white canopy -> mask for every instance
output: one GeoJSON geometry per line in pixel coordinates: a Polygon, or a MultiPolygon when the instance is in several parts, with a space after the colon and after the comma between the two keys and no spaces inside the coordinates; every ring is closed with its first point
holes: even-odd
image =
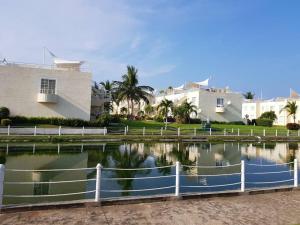
{"type": "Polygon", "coordinates": [[[184,84],[178,87],[172,89],[176,90],[183,90],[184,86],[184,84]]]}
{"type": "Polygon", "coordinates": [[[66,60],[58,58],[54,58],[54,64],[59,65],[63,64],[76,65],[80,65],[84,63],[84,61],[68,60],[66,60]]]}
{"type": "Polygon", "coordinates": [[[194,82],[197,84],[201,86],[208,86],[209,78],[206,79],[206,80],[199,82],[194,82]]]}

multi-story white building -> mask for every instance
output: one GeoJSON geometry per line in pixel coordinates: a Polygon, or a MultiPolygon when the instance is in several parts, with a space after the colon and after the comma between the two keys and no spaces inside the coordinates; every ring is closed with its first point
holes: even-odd
{"type": "Polygon", "coordinates": [[[208,82],[194,82],[188,83],[177,88],[169,88],[165,91],[161,92],[155,96],[155,105],[158,105],[162,100],[167,99],[172,101],[176,105],[180,105],[185,101],[192,102],[192,104],[196,106],[197,110],[197,115],[191,115],[191,117],[198,118],[203,120],[218,121],[229,122],[242,120],[242,108],[243,96],[239,93],[231,91],[228,87],[224,88],[212,88],[207,87],[208,82]]]}
{"type": "MultiPolygon", "coordinates": [[[[259,118],[264,112],[274,111],[277,117],[278,118],[274,121],[274,125],[285,125],[288,123],[292,123],[294,122],[292,117],[287,115],[289,114],[284,110],[283,109],[285,106],[289,101],[291,102],[296,101],[296,104],[300,107],[300,102],[300,98],[296,96],[292,96],[288,98],[278,98],[267,100],[245,100],[243,104],[242,111],[242,115],[246,120],[247,116],[250,120],[259,118]]],[[[299,123],[300,121],[300,108],[298,109],[296,116],[296,122],[299,123]]]]}
{"type": "Polygon", "coordinates": [[[98,109],[100,112],[105,101],[110,100],[107,96],[97,92],[92,92],[92,74],[81,69],[82,61],[70,61],[54,59],[54,64],[50,66],[4,62],[0,63],[0,107],[5,107],[9,108],[11,116],[46,117],[78,118],[85,120],[90,120],[91,116],[91,109],[95,114],[98,109]]]}

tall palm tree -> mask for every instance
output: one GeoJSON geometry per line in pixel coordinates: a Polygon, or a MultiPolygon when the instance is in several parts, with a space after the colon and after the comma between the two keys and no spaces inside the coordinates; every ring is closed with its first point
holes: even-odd
{"type": "Polygon", "coordinates": [[[117,89],[117,95],[119,99],[128,101],[127,102],[128,109],[128,113],[129,115],[130,104],[131,106],[131,114],[133,117],[134,102],[138,103],[141,99],[144,101],[148,104],[149,102],[148,98],[152,95],[151,94],[154,90],[152,87],[148,86],[139,86],[138,75],[138,70],[133,66],[127,66],[127,73],[122,76],[122,81],[115,81],[114,83],[118,86],[117,89]]]}
{"type": "Polygon", "coordinates": [[[149,104],[147,104],[144,109],[144,110],[147,115],[151,115],[154,111],[154,107],[149,104]]]}
{"type": "Polygon", "coordinates": [[[250,92],[247,92],[244,94],[243,95],[245,99],[249,99],[250,100],[254,99],[255,94],[249,91],[250,92]]]}
{"type": "Polygon", "coordinates": [[[110,93],[112,98],[112,101],[108,102],[105,102],[104,104],[104,108],[106,112],[110,112],[108,111],[113,110],[113,106],[112,103],[114,100],[114,83],[109,81],[109,80],[104,81],[106,82],[101,82],[99,83],[101,86],[105,91],[110,93]]]}
{"type": "Polygon", "coordinates": [[[290,102],[289,100],[288,102],[281,111],[284,110],[286,110],[288,112],[288,116],[292,116],[295,124],[296,122],[296,115],[298,108],[296,101],[290,102]]]}
{"type": "Polygon", "coordinates": [[[163,100],[162,100],[158,106],[157,107],[157,108],[161,114],[165,117],[166,123],[167,121],[168,113],[171,112],[172,112],[173,104],[173,102],[171,100],[165,99],[163,100]]]}

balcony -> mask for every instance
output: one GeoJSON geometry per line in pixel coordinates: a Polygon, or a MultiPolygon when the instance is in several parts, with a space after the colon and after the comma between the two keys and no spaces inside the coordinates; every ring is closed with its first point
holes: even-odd
{"type": "Polygon", "coordinates": [[[223,106],[217,106],[215,110],[216,113],[224,113],[225,111],[225,107],[223,106]]]}
{"type": "Polygon", "coordinates": [[[38,92],[37,101],[37,102],[42,103],[57,103],[58,99],[58,96],[55,94],[39,93],[38,92]]]}

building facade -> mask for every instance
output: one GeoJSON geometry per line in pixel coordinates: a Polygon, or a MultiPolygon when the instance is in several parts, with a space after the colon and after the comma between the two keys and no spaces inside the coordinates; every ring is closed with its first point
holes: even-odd
{"type": "Polygon", "coordinates": [[[0,64],[0,107],[3,106],[9,108],[11,116],[42,117],[51,117],[76,118],[86,120],[90,120],[91,116],[91,110],[96,103],[98,107],[100,95],[92,95],[92,74],[81,70],[81,64],[84,62],[78,61],[54,60],[54,64],[50,66],[14,63],[7,62],[0,64]]]}
{"type": "MultiPolygon", "coordinates": [[[[288,115],[287,111],[283,110],[283,109],[288,102],[293,102],[294,100],[299,107],[300,105],[300,98],[298,97],[290,97],[288,98],[278,98],[267,100],[246,100],[243,102],[242,113],[243,118],[247,119],[247,116],[250,120],[259,118],[264,112],[274,111],[277,117],[278,118],[274,121],[274,125],[285,125],[288,123],[292,123],[294,122],[292,116],[288,115]]],[[[300,108],[297,112],[296,117],[296,123],[300,123],[300,108]]]]}
{"type": "Polygon", "coordinates": [[[176,105],[180,105],[185,101],[192,102],[192,104],[196,106],[198,115],[194,114],[190,116],[194,118],[199,118],[203,120],[218,121],[229,122],[242,120],[242,108],[243,96],[239,93],[234,92],[227,88],[210,88],[206,86],[203,86],[197,83],[189,83],[178,88],[170,88],[165,91],[160,93],[155,96],[155,105],[157,106],[162,100],[167,99],[172,101],[176,105]]]}

